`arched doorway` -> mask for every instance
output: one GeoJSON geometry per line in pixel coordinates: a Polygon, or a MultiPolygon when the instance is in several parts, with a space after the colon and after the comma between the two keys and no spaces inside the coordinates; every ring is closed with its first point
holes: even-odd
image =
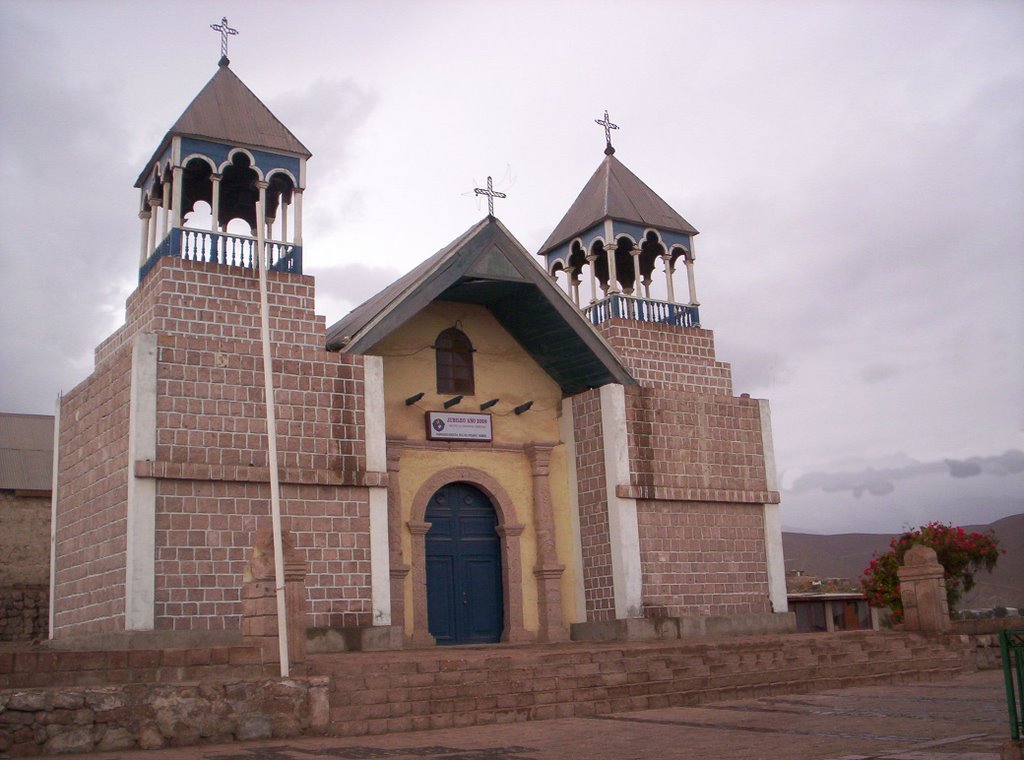
{"type": "Polygon", "coordinates": [[[468,483],[457,482],[442,486],[430,499],[424,518],[431,526],[425,538],[428,628],[439,645],[499,642],[504,626],[501,550],[497,527],[498,520],[494,506],[483,492],[468,483]]]}

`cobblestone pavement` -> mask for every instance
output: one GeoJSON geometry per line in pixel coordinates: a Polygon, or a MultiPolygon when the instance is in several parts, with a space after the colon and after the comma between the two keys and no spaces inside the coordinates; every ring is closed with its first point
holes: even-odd
{"type": "Polygon", "coordinates": [[[895,686],[877,686],[715,703],[694,707],[667,708],[603,716],[448,729],[358,738],[318,737],[205,746],[144,752],[102,752],[76,756],[101,760],[135,760],[144,756],[165,760],[303,760],[309,758],[337,758],[343,760],[559,760],[576,757],[587,760],[616,760],[662,758],[770,758],[774,760],[997,760],[1010,734],[1001,671],[985,671],[959,676],[953,681],[895,686]]]}

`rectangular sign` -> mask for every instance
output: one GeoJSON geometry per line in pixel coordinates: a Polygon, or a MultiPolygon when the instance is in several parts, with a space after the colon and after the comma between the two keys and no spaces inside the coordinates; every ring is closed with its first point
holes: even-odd
{"type": "Polygon", "coordinates": [[[491,415],[482,413],[442,412],[428,411],[425,416],[426,422],[426,431],[428,440],[469,441],[492,441],[492,422],[491,415]]]}

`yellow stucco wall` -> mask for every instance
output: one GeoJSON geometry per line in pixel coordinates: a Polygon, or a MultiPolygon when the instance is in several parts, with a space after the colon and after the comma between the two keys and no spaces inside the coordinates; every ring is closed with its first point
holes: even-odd
{"type": "MultiPolygon", "coordinates": [[[[515,521],[526,526],[521,537],[521,582],[525,629],[537,631],[536,538],[533,522],[533,485],[530,464],[521,447],[532,442],[559,443],[558,418],[561,405],[561,389],[484,307],[469,304],[434,302],[366,353],[383,357],[387,438],[405,438],[411,445],[402,449],[399,477],[402,507],[402,562],[411,564],[411,536],[406,526],[415,497],[429,478],[452,467],[472,467],[490,474],[507,493],[515,508],[515,521]],[[492,408],[493,444],[426,443],[424,412],[443,410],[442,403],[452,394],[437,394],[433,344],[439,332],[455,325],[471,339],[474,352],[475,394],[467,397],[452,411],[478,412],[480,403],[496,397],[501,400],[492,408]],[[516,416],[513,407],[531,400],[535,403],[527,413],[516,416]],[[407,407],[404,400],[422,391],[426,395],[415,404],[407,407]]],[[[553,449],[549,478],[559,563],[566,566],[562,579],[563,618],[567,622],[575,620],[576,548],[571,523],[566,448],[560,444],[553,449]]],[[[405,631],[413,632],[413,582],[410,574],[405,585],[405,631]]]]}

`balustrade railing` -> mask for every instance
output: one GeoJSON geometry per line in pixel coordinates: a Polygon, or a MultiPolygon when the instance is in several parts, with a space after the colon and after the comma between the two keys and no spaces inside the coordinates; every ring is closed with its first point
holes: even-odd
{"type": "Polygon", "coordinates": [[[631,296],[616,294],[586,306],[583,310],[584,315],[595,325],[612,318],[630,319],[644,322],[668,324],[686,327],[700,327],[698,307],[631,296]]]}
{"type": "MultiPolygon", "coordinates": [[[[173,228],[168,235],[157,247],[140,269],[139,274],[140,283],[161,257],[169,256],[194,261],[253,269],[257,268],[256,239],[251,237],[199,230],[173,228]]],[[[270,259],[270,270],[302,274],[301,246],[275,241],[266,241],[270,259]]]]}

